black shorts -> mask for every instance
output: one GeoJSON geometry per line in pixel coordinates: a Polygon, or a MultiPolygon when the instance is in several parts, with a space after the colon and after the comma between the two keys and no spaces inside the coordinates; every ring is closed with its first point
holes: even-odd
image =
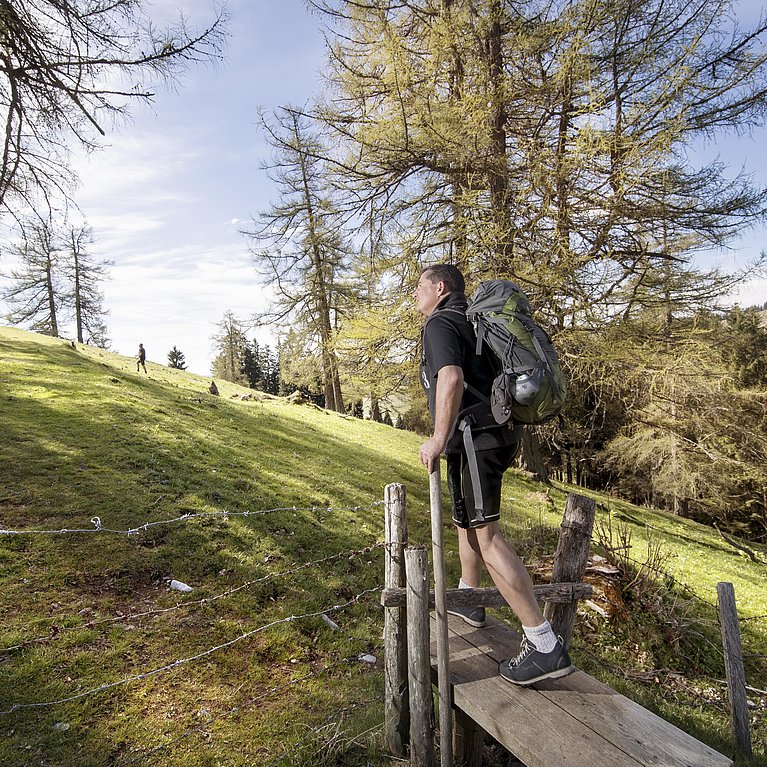
{"type": "Polygon", "coordinates": [[[466,530],[499,520],[500,514],[501,490],[504,473],[510,466],[517,454],[521,443],[515,443],[501,447],[476,451],[476,456],[484,509],[483,519],[477,519],[472,483],[468,461],[464,452],[447,454],[447,463],[448,490],[450,494],[453,520],[456,525],[466,530]]]}

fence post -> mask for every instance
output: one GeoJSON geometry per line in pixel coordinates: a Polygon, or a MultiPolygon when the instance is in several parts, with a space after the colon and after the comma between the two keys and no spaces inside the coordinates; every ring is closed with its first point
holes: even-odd
{"type": "MultiPolygon", "coordinates": [[[[595,515],[595,504],[593,500],[570,492],[567,498],[566,506],[561,525],[559,539],[555,554],[551,582],[581,582],[585,572],[595,515]]],[[[577,609],[577,599],[564,603],[547,602],[544,609],[544,617],[549,620],[555,633],[561,636],[566,647],[570,645],[577,609]]]]}
{"type": "Polygon", "coordinates": [[[718,582],[717,589],[720,623],[723,644],[724,658],[734,742],[736,755],[752,758],[752,747],[749,726],[749,717],[741,639],[733,584],[728,582],[718,582]]]}
{"type": "Polygon", "coordinates": [[[410,704],[410,767],[433,767],[433,706],[429,640],[429,584],[427,556],[424,547],[408,547],[405,552],[405,560],[407,583],[407,625],[408,677],[410,704]]]}
{"type": "Polygon", "coordinates": [[[449,652],[446,595],[446,581],[442,505],[442,492],[440,466],[438,462],[430,476],[430,508],[432,536],[432,554],[434,577],[438,684],[440,739],[440,764],[444,767],[453,767],[452,706],[452,699],[449,666],[449,652]]]}
{"type": "MultiPolygon", "coordinates": [[[[409,709],[405,607],[385,608],[384,615],[385,726],[385,746],[390,753],[400,758],[404,755],[409,735],[409,709]]],[[[390,484],[385,487],[385,587],[390,588],[401,588],[405,586],[405,567],[404,552],[408,537],[405,485],[400,484],[390,484]]]]}

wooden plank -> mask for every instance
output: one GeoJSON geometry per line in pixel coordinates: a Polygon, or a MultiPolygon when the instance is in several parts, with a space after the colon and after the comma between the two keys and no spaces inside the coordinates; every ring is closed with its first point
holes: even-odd
{"type": "Polygon", "coordinates": [[[583,672],[575,672],[568,686],[564,684],[565,679],[545,681],[536,685],[548,699],[599,733],[617,747],[628,751],[644,765],[661,765],[665,767],[732,767],[733,761],[662,718],[656,715],[583,672]]]}
{"type": "MultiPolygon", "coordinates": [[[[589,728],[548,700],[537,689],[519,687],[509,684],[498,675],[497,662],[452,629],[458,619],[450,620],[450,663],[454,705],[462,709],[484,730],[502,744],[528,767],[639,767],[640,763],[598,736],[589,728]]],[[[480,634],[482,629],[473,629],[480,634]]]]}
{"type": "MultiPolygon", "coordinates": [[[[557,708],[593,732],[595,738],[631,756],[637,764],[661,767],[733,767],[731,760],[582,671],[576,671],[566,677],[537,683],[534,688],[550,705],[557,708]]],[[[520,637],[501,622],[488,617],[488,626],[484,629],[474,629],[457,618],[450,623],[451,632],[463,639],[496,663],[518,653],[520,637]]],[[[514,689],[513,685],[501,680],[508,687],[514,689]]]]}

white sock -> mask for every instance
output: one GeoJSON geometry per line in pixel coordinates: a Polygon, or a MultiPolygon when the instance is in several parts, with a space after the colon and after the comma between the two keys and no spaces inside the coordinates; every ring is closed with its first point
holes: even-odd
{"type": "Polygon", "coordinates": [[[558,640],[554,633],[550,624],[547,620],[538,627],[528,627],[522,626],[525,636],[534,646],[540,653],[548,653],[555,649],[558,640]]]}

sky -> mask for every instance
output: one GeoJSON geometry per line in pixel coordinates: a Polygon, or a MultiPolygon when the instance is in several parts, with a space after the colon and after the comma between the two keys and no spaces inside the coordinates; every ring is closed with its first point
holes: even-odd
{"type": "MultiPolygon", "coordinates": [[[[74,198],[97,237],[89,252],[113,263],[103,287],[108,314],[106,322],[112,350],[133,356],[142,342],[149,360],[167,365],[167,354],[174,345],[183,352],[189,371],[210,375],[214,333],[227,310],[243,320],[268,307],[269,289],[259,281],[241,231],[258,212],[267,208],[275,194],[261,164],[272,155],[257,127],[259,106],[269,111],[286,104],[303,105],[317,89],[325,47],[318,16],[309,14],[301,0],[228,0],[228,36],[222,62],[192,66],[173,87],[159,83],[151,106],[133,105],[131,121],[109,134],[101,151],[72,157],[82,183],[74,198]]],[[[151,7],[160,14],[182,8],[191,21],[201,27],[214,16],[211,0],[155,0],[151,7]]],[[[266,327],[248,333],[263,343],[276,344],[275,333],[266,327]]]]}
{"type": "MultiPolygon", "coordinates": [[[[75,153],[72,161],[82,183],[74,198],[97,238],[90,250],[94,256],[111,261],[109,280],[103,286],[108,314],[106,322],[112,350],[134,356],[141,341],[150,361],[167,365],[167,354],[174,345],[183,352],[190,371],[209,376],[217,325],[228,310],[243,321],[268,307],[270,287],[260,282],[241,231],[276,195],[261,165],[272,155],[257,127],[259,106],[269,112],[283,105],[304,105],[318,89],[325,50],[320,17],[309,13],[302,0],[227,0],[229,34],[222,62],[191,66],[173,87],[159,83],[151,106],[133,105],[131,121],[109,132],[103,149],[90,155],[75,153]]],[[[705,156],[719,156],[735,168],[753,172],[757,183],[767,186],[767,128],[752,136],[721,141],[704,149],[705,156]]],[[[763,227],[745,233],[730,251],[712,254],[707,264],[732,269],[754,257],[765,247],[767,228],[763,227]]],[[[213,17],[213,0],[153,0],[153,15],[174,14],[180,9],[200,27],[213,17]]],[[[735,299],[744,306],[767,301],[767,279],[748,285],[735,299]]],[[[742,0],[739,4],[744,21],[758,16],[761,2],[742,0]]],[[[249,333],[261,343],[276,344],[273,329],[261,328],[249,333]]]]}

